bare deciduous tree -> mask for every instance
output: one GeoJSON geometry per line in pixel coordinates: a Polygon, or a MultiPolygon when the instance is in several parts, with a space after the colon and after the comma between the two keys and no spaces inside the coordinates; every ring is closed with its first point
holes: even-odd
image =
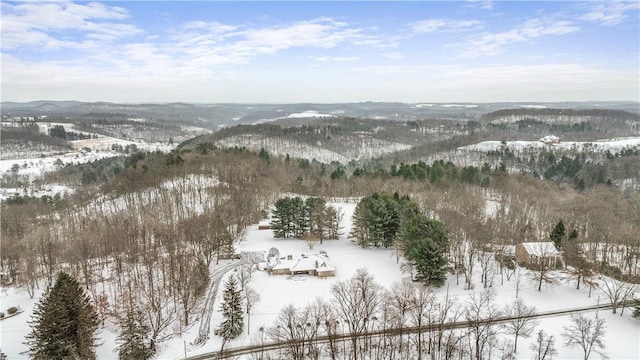
{"type": "MultiPolygon", "coordinates": [[[[421,284],[416,284],[413,288],[413,293],[410,297],[409,309],[409,313],[411,324],[417,327],[425,325],[425,320],[429,326],[436,320],[435,311],[435,299],[431,289],[421,284]]],[[[418,359],[422,359],[423,345],[422,332],[418,332],[415,341],[417,356],[418,359]]],[[[430,351],[433,344],[431,331],[429,334],[429,340],[427,344],[430,351]]],[[[400,347],[400,351],[402,354],[402,350],[400,347]]]]}
{"type": "Polygon", "coordinates": [[[251,309],[254,305],[260,301],[260,295],[253,289],[245,285],[243,292],[245,299],[245,304],[247,315],[247,335],[250,331],[250,325],[251,309]]]}
{"type": "Polygon", "coordinates": [[[537,261],[530,263],[533,269],[530,275],[535,282],[537,283],[538,291],[540,291],[543,283],[551,285],[555,284],[556,280],[550,271],[555,267],[554,250],[551,244],[543,242],[540,242],[533,246],[536,253],[537,261]]]}
{"type": "Polygon", "coordinates": [[[252,265],[247,263],[243,263],[237,270],[237,272],[236,276],[238,279],[241,291],[244,291],[244,289],[249,281],[251,277],[252,267],[252,265]]]}
{"type": "Polygon", "coordinates": [[[357,358],[358,350],[358,338],[367,331],[367,324],[376,312],[381,301],[381,287],[367,271],[366,269],[358,269],[356,273],[352,278],[335,283],[331,288],[331,293],[333,297],[333,303],[337,315],[347,323],[353,348],[354,358],[357,358]]]}
{"type": "Polygon", "coordinates": [[[531,344],[530,348],[534,353],[534,360],[552,360],[553,356],[557,354],[557,350],[555,347],[555,340],[554,336],[550,335],[550,336],[545,335],[544,330],[540,330],[537,335],[536,341],[531,344]]]}
{"type": "Polygon", "coordinates": [[[566,241],[563,246],[564,254],[568,266],[566,270],[569,275],[577,280],[576,289],[580,289],[580,285],[581,281],[588,283],[595,274],[594,267],[595,267],[592,262],[588,260],[582,248],[582,244],[566,241]]]}
{"type": "Polygon", "coordinates": [[[400,348],[400,352],[402,352],[402,347],[403,329],[406,323],[408,314],[414,303],[414,285],[411,280],[405,279],[401,282],[397,282],[393,284],[390,290],[386,292],[384,302],[390,306],[390,310],[395,314],[396,318],[395,324],[398,329],[399,327],[400,348]]]}
{"type": "Polygon", "coordinates": [[[568,327],[564,327],[564,331],[562,335],[565,340],[565,345],[571,347],[580,347],[583,351],[584,356],[583,359],[588,360],[592,352],[599,354],[602,358],[607,358],[607,357],[604,351],[605,347],[604,341],[605,331],[605,322],[603,318],[595,319],[588,318],[581,314],[575,314],[570,316],[571,320],[571,325],[568,327]]]}
{"type": "Polygon", "coordinates": [[[513,352],[517,353],[517,343],[520,336],[525,338],[529,337],[537,325],[538,322],[532,317],[535,313],[535,307],[526,305],[522,299],[517,299],[510,304],[506,306],[504,312],[507,317],[511,319],[502,326],[509,333],[514,335],[514,341],[513,352]]]}
{"type": "Polygon", "coordinates": [[[300,324],[305,320],[300,317],[302,316],[296,308],[291,303],[282,309],[275,322],[274,326],[268,329],[267,332],[268,336],[275,342],[280,342],[289,344],[288,346],[289,356],[293,359],[302,359],[304,356],[304,335],[302,332],[303,329],[300,324]]]}
{"type": "Polygon", "coordinates": [[[491,346],[498,332],[497,326],[492,323],[503,314],[497,307],[494,302],[495,292],[491,287],[480,292],[475,293],[471,295],[463,311],[466,319],[469,323],[469,350],[470,354],[474,359],[479,360],[485,358],[486,352],[490,350],[487,346],[491,346]]]}
{"type": "Polygon", "coordinates": [[[600,280],[600,286],[601,290],[610,301],[612,306],[612,310],[614,314],[617,312],[617,308],[624,302],[632,297],[636,289],[636,285],[630,283],[626,283],[606,276],[602,276],[600,280]]]}

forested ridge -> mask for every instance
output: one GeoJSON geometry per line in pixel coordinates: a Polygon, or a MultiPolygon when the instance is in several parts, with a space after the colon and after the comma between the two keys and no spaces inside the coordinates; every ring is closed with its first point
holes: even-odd
{"type": "MultiPolygon", "coordinates": [[[[637,192],[625,191],[598,181],[583,188],[575,188],[572,182],[543,180],[531,173],[509,173],[505,165],[458,166],[449,161],[388,163],[372,161],[361,164],[322,163],[288,156],[273,156],[266,148],[256,152],[241,148],[221,148],[209,142],[202,142],[165,154],[158,152],[136,152],[115,161],[76,166],[72,173],[55,175],[60,179],[92,171],[98,175],[85,185],[85,191],[59,201],[35,199],[2,204],[2,279],[4,283],[24,287],[33,296],[37,288],[51,287],[60,271],[68,272],[86,289],[100,319],[116,319],[125,327],[128,317],[145,326],[149,346],[165,341],[189,326],[198,312],[209,281],[208,266],[234,253],[234,243],[247,227],[262,219],[267,209],[289,193],[318,198],[361,197],[352,229],[346,229],[360,246],[397,246],[399,255],[409,260],[403,268],[417,280],[433,286],[442,285],[443,274],[417,261],[437,248],[439,256],[433,260],[442,264],[441,269],[454,272],[458,280],[470,285],[473,272],[481,272],[485,288],[506,274],[490,265],[482,250],[493,243],[503,246],[526,240],[546,239],[561,219],[575,242],[586,250],[573,260],[575,264],[586,259],[594,271],[604,271],[622,279],[637,281],[638,276],[636,231],[640,220],[640,199],[637,192]],[[424,242],[423,231],[433,231],[433,241],[424,242]]],[[[582,271],[574,275],[588,280],[590,272],[582,271]]],[[[549,165],[568,164],[568,160],[559,160],[549,165]]],[[[624,154],[611,154],[612,159],[628,156],[624,154]]]]}
{"type": "Polygon", "coordinates": [[[525,108],[519,109],[504,109],[495,111],[482,115],[480,121],[484,123],[499,119],[504,117],[515,116],[523,116],[534,117],[538,116],[547,117],[557,116],[576,117],[589,118],[607,120],[623,120],[640,121],[640,115],[621,110],[603,109],[573,109],[551,108],[541,108],[539,109],[525,108]]]}

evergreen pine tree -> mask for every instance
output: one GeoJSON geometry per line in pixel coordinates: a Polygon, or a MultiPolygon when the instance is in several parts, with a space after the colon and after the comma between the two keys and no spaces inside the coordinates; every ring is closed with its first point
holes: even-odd
{"type": "Polygon", "coordinates": [[[573,241],[578,238],[579,235],[577,229],[573,229],[569,235],[568,240],[573,241]]]}
{"type": "Polygon", "coordinates": [[[318,197],[310,197],[305,201],[305,205],[307,216],[307,226],[309,230],[309,233],[318,238],[322,241],[329,226],[326,220],[326,200],[322,198],[318,197]]]}
{"type": "Polygon", "coordinates": [[[552,240],[557,248],[560,249],[562,248],[562,242],[566,234],[566,230],[562,220],[560,220],[558,224],[557,224],[549,235],[550,240],[552,240]]]}
{"type": "Polygon", "coordinates": [[[124,360],[144,360],[151,359],[156,351],[150,346],[150,328],[144,322],[141,311],[130,310],[120,322],[121,332],[117,339],[120,344],[117,350],[119,359],[124,360]]]}
{"type": "Polygon", "coordinates": [[[423,282],[426,285],[438,287],[443,285],[446,279],[447,264],[448,264],[445,254],[448,244],[448,236],[445,226],[442,222],[430,219],[422,214],[418,214],[407,221],[403,226],[402,235],[406,257],[415,264],[416,272],[416,280],[423,282]]]}
{"type": "Polygon", "coordinates": [[[292,215],[292,223],[293,237],[297,238],[301,238],[307,233],[308,227],[308,213],[307,208],[304,201],[301,197],[292,198],[290,203],[292,215]]]}
{"type": "Polygon", "coordinates": [[[270,223],[271,227],[276,238],[288,238],[293,235],[292,230],[293,217],[292,208],[292,198],[287,197],[276,200],[275,206],[272,213],[273,217],[270,223]]]}
{"type": "Polygon", "coordinates": [[[368,208],[366,203],[364,199],[362,199],[355,208],[353,216],[353,226],[349,234],[349,237],[355,239],[357,244],[364,248],[367,246],[368,242],[369,219],[368,208]]]}
{"type": "Polygon", "coordinates": [[[77,281],[70,275],[63,272],[58,275],[55,283],[35,306],[33,317],[29,324],[33,330],[27,335],[25,343],[30,349],[26,352],[31,359],[95,359],[96,356],[94,350],[96,343],[95,333],[99,325],[99,320],[96,312],[89,299],[77,281]]]}
{"type": "Polygon", "coordinates": [[[240,291],[238,288],[238,282],[235,276],[230,276],[224,283],[222,310],[222,314],[224,319],[220,326],[220,334],[223,338],[223,346],[226,341],[235,338],[240,335],[243,331],[244,324],[243,319],[243,314],[242,299],[240,291]]]}

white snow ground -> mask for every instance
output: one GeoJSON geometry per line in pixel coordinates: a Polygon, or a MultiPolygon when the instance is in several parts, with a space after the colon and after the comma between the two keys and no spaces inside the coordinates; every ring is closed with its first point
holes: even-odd
{"type": "MultiPolygon", "coordinates": [[[[238,251],[267,251],[272,247],[278,248],[281,255],[288,254],[296,255],[324,250],[337,266],[336,277],[322,279],[311,276],[298,276],[270,275],[261,271],[255,271],[248,285],[260,293],[261,299],[252,310],[250,335],[244,334],[229,343],[227,347],[236,347],[250,344],[259,333],[258,328],[270,326],[282,308],[290,302],[301,308],[319,297],[330,300],[329,289],[333,283],[352,277],[357,269],[366,268],[380,284],[387,288],[404,276],[400,271],[395,259],[395,252],[391,249],[361,249],[343,236],[338,240],[330,240],[316,246],[311,251],[304,241],[292,239],[274,239],[271,230],[259,230],[255,224],[249,228],[244,238],[238,245],[238,251]]],[[[538,292],[535,285],[525,276],[519,292],[527,305],[533,305],[540,311],[574,308],[606,302],[596,289],[589,299],[587,289],[576,290],[574,280],[565,280],[553,287],[543,286],[542,292],[538,292]]],[[[27,324],[34,304],[42,293],[36,294],[36,299],[29,299],[25,290],[9,288],[0,290],[0,311],[17,304],[25,311],[21,314],[0,322],[1,347],[9,359],[24,359],[20,352],[27,350],[22,342],[29,329],[27,324]]],[[[612,359],[640,359],[640,322],[630,316],[630,309],[626,309],[623,316],[612,314],[610,310],[599,312],[599,316],[606,319],[607,327],[605,341],[607,354],[612,359]]],[[[197,325],[181,336],[160,344],[156,359],[180,359],[184,357],[186,347],[188,356],[219,350],[222,339],[212,334],[214,329],[222,320],[217,310],[212,316],[210,340],[202,347],[194,349],[188,344],[197,337],[197,325]]],[[[569,324],[568,316],[542,319],[536,330],[544,329],[546,333],[555,336],[558,353],[556,359],[581,359],[581,350],[564,347],[561,335],[564,326],[569,324]]],[[[98,359],[115,359],[117,328],[111,325],[104,328],[99,335],[101,344],[97,349],[98,359]]],[[[472,291],[463,289],[463,278],[457,286],[454,276],[450,276],[448,285],[436,290],[437,296],[444,297],[447,292],[460,303],[464,303],[472,291]]],[[[499,274],[494,280],[493,287],[496,291],[496,304],[507,304],[515,299],[515,283],[514,279],[501,286],[499,274]]],[[[344,211],[343,233],[349,233],[355,202],[345,203],[332,203],[344,211]]],[[[529,348],[533,338],[519,340],[517,358],[530,359],[534,356],[529,348]]],[[[481,291],[482,285],[478,278],[474,281],[477,291],[481,291]]],[[[221,303],[216,299],[215,310],[219,309],[221,303]]],[[[589,312],[585,315],[595,317],[595,312],[589,312]]],[[[478,266],[475,271],[479,278],[480,271],[478,266]]],[[[600,358],[594,354],[591,359],[600,358]]]]}
{"type": "MultiPolygon", "coordinates": [[[[506,146],[512,150],[539,149],[550,147],[555,149],[572,150],[587,152],[605,152],[607,149],[614,153],[628,147],[635,147],[640,146],[640,137],[625,137],[627,138],[605,139],[591,142],[563,141],[561,138],[559,143],[550,145],[539,141],[506,141],[506,146]]],[[[477,144],[470,145],[458,148],[462,150],[483,151],[483,152],[499,150],[502,145],[502,141],[485,141],[477,144]]]]}

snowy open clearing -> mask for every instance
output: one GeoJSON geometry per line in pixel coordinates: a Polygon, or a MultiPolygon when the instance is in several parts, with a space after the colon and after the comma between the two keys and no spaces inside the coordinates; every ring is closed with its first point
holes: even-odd
{"type": "MultiPolygon", "coordinates": [[[[278,248],[280,256],[317,253],[323,249],[337,267],[336,277],[322,278],[306,275],[270,275],[264,271],[255,271],[248,285],[260,294],[261,300],[253,307],[249,332],[230,342],[226,347],[233,348],[258,342],[261,327],[269,327],[283,307],[288,304],[304,307],[319,297],[327,300],[331,300],[329,288],[338,281],[348,279],[360,268],[366,268],[385,289],[408,275],[401,272],[393,249],[376,248],[362,249],[342,235],[339,240],[327,240],[310,250],[305,241],[294,239],[275,239],[271,230],[258,230],[257,224],[250,227],[237,247],[237,251],[268,251],[273,247],[278,248]]],[[[570,309],[607,302],[598,290],[594,290],[592,296],[588,298],[589,288],[575,290],[575,280],[562,280],[563,274],[559,272],[555,274],[559,281],[555,286],[543,286],[542,292],[538,292],[534,283],[528,279],[526,270],[521,269],[520,297],[530,306],[535,306],[538,312],[562,309],[570,309]]],[[[0,300],[2,311],[11,306],[20,306],[25,312],[0,322],[2,349],[11,360],[27,358],[19,354],[27,349],[22,342],[29,329],[27,322],[30,318],[34,305],[43,292],[37,292],[35,299],[29,299],[25,290],[10,288],[0,290],[0,300]]],[[[612,359],[640,359],[640,322],[630,317],[630,309],[625,309],[623,316],[612,314],[610,310],[600,311],[598,315],[606,320],[607,327],[605,341],[607,354],[612,359]]],[[[214,328],[223,320],[219,312],[221,294],[217,295],[211,322],[210,339],[205,345],[195,348],[189,344],[197,338],[198,328],[197,324],[183,334],[159,345],[156,359],[178,359],[189,356],[220,350],[221,338],[213,334],[214,328]]],[[[536,331],[543,328],[547,334],[555,335],[558,352],[557,359],[581,359],[580,349],[564,347],[561,335],[564,326],[570,325],[568,316],[541,319],[536,331]]],[[[476,290],[464,290],[464,279],[457,286],[455,276],[450,274],[447,285],[435,290],[438,297],[448,296],[463,304],[472,292],[482,290],[478,270],[474,282],[476,290]]],[[[108,323],[99,334],[101,344],[97,350],[98,359],[117,359],[115,338],[119,329],[108,323]]],[[[496,292],[496,303],[501,306],[515,300],[516,282],[514,277],[500,285],[500,275],[496,274],[492,286],[496,292]]],[[[351,219],[356,203],[329,203],[344,212],[342,232],[347,235],[351,227],[351,219]]],[[[533,338],[519,340],[517,358],[530,359],[534,356],[529,348],[533,338]]],[[[596,312],[587,312],[586,316],[595,318],[596,312]]],[[[505,339],[511,335],[500,335],[505,339]]],[[[599,358],[594,354],[591,359],[599,358]]]]}
{"type": "MultiPolygon", "coordinates": [[[[590,142],[564,141],[551,145],[538,141],[506,141],[506,146],[512,150],[542,149],[547,148],[587,152],[604,152],[608,150],[614,153],[626,148],[630,148],[640,146],[640,137],[626,137],[628,138],[606,139],[590,142]]],[[[477,144],[466,146],[458,148],[462,150],[483,151],[483,152],[500,150],[503,145],[502,141],[485,141],[477,144]]]]}

